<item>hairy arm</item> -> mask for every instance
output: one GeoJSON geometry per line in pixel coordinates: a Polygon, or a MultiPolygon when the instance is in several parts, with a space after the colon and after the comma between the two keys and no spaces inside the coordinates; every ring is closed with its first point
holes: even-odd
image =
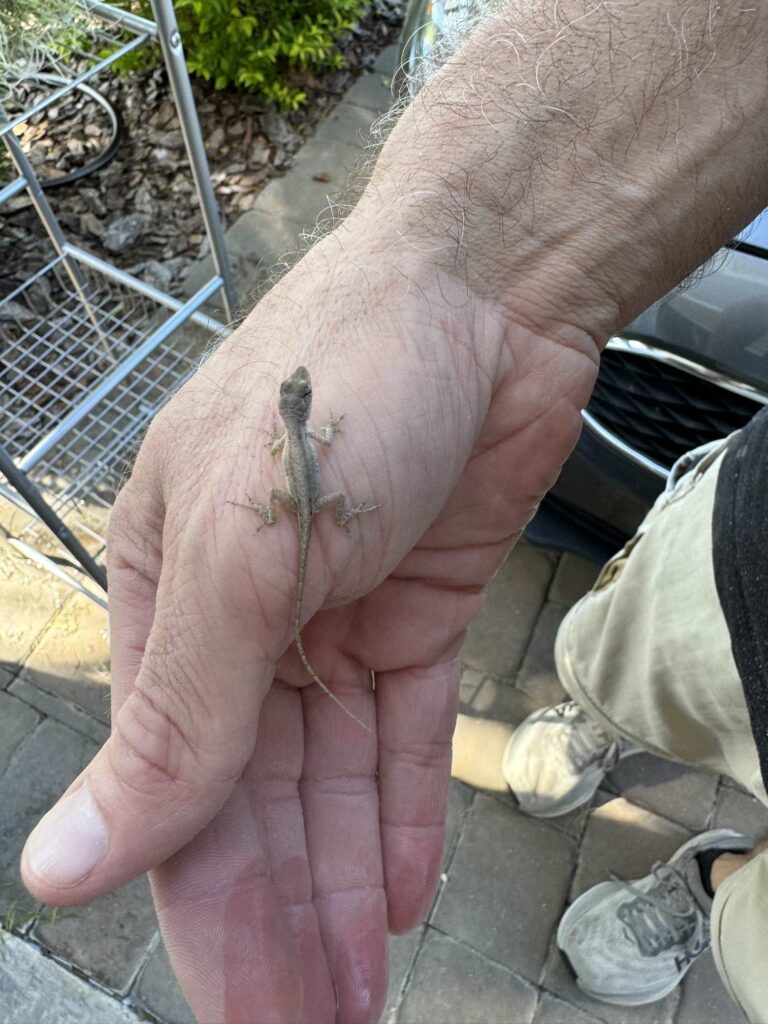
{"type": "Polygon", "coordinates": [[[766,97],[768,88],[768,13],[764,5],[708,0],[555,0],[551,3],[525,1],[480,5],[481,23],[464,45],[448,57],[394,127],[357,216],[365,222],[375,209],[416,265],[426,259],[462,282],[476,294],[504,304],[513,322],[524,314],[540,328],[550,320],[581,327],[599,343],[709,256],[768,202],[766,97]]]}

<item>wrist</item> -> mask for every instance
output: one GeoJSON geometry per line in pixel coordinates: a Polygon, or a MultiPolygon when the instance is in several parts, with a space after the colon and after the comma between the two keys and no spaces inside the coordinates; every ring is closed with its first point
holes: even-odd
{"type": "Polygon", "coordinates": [[[461,281],[449,277],[427,256],[416,251],[403,239],[393,236],[377,208],[356,211],[328,235],[319,240],[290,271],[263,298],[234,337],[235,345],[250,345],[255,337],[269,337],[294,350],[294,362],[323,360],[343,364],[351,354],[367,350],[373,355],[389,352],[393,361],[404,348],[416,349],[423,362],[439,364],[445,357],[441,351],[455,348],[454,362],[466,362],[465,371],[475,373],[480,366],[484,376],[493,380],[508,324],[500,311],[467,292],[461,281]]]}

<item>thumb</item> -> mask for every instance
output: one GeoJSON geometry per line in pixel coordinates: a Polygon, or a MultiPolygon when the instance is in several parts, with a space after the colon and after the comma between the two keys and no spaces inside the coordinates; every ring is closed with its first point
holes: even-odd
{"type": "Polygon", "coordinates": [[[215,582],[223,576],[204,560],[184,559],[190,570],[163,568],[155,598],[135,571],[110,566],[110,605],[114,661],[119,665],[131,661],[119,649],[126,635],[137,648],[136,622],[147,621],[149,634],[133,687],[121,703],[119,688],[126,690],[125,680],[118,681],[111,738],[31,834],[22,855],[22,878],[34,897],[55,905],[79,904],[109,892],[168,858],[193,838],[227,800],[253,750],[260,706],[272,678],[275,665],[256,648],[257,628],[244,629],[215,582]],[[154,614],[147,612],[146,601],[154,602],[154,614]]]}

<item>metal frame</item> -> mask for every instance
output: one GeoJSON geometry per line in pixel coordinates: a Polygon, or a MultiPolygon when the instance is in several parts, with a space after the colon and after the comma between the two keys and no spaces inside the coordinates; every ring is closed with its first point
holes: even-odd
{"type": "MultiPolygon", "coordinates": [[[[219,292],[227,320],[233,320],[237,298],[185,60],[171,0],[152,0],[153,22],[94,0],[78,0],[79,6],[111,30],[134,35],[126,41],[111,39],[116,48],[106,57],[93,58],[92,64],[12,119],[0,105],[0,134],[19,177],[0,189],[0,205],[26,190],[55,250],[57,257],[0,303],[0,309],[46,275],[65,272],[73,290],[64,306],[78,305],[77,326],[102,344],[104,364],[92,385],[79,390],[69,409],[22,453],[8,453],[0,444],[0,468],[11,486],[0,485],[0,494],[45,523],[82,568],[106,591],[106,574],[59,516],[55,501],[45,498],[41,485],[28,475],[46,464],[46,459],[62,446],[66,447],[101,406],[114,406],[121,387],[146,364],[153,370],[152,388],[160,387],[155,377],[162,361],[151,362],[178,328],[188,322],[224,334],[227,326],[204,313],[203,307],[219,292]],[[68,242],[31,164],[11,130],[59,100],[151,38],[160,44],[214,263],[215,273],[186,303],[146,283],[68,242]],[[128,312],[117,321],[112,309],[124,310],[119,296],[131,294],[141,302],[142,317],[135,331],[131,332],[128,312]],[[128,350],[113,343],[108,327],[115,321],[132,343],[128,350]],[[105,285],[119,290],[117,296],[104,301],[93,286],[93,278],[105,281],[105,285]]],[[[51,369],[61,362],[61,339],[78,338],[77,331],[42,326],[29,332],[39,347],[49,336],[56,353],[51,369]]],[[[18,548],[81,588],[76,579],[63,571],[60,564],[19,538],[6,538],[18,548]]],[[[180,381],[178,371],[172,383],[180,381]]]]}

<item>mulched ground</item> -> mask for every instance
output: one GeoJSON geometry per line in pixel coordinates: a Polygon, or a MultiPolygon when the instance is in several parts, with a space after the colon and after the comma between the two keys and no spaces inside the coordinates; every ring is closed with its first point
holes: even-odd
{"type": "MultiPolygon", "coordinates": [[[[163,69],[134,72],[127,76],[110,73],[91,83],[117,109],[124,126],[116,156],[104,168],[76,182],[46,191],[69,240],[163,288],[177,294],[191,264],[208,250],[175,111],[163,69]]],[[[284,173],[299,146],[362,70],[371,66],[380,50],[398,39],[404,7],[400,0],[373,0],[357,27],[339,41],[345,64],[340,70],[316,75],[307,72],[299,81],[309,100],[300,111],[285,114],[256,96],[214,91],[205,83],[195,79],[193,87],[214,184],[226,227],[251,206],[257,194],[271,178],[284,173]]],[[[105,111],[93,100],[77,92],[29,121],[20,139],[42,181],[70,173],[97,157],[109,144],[112,129],[105,111]]],[[[0,297],[9,293],[53,255],[25,193],[0,209],[0,297]]],[[[32,82],[26,86],[26,99],[45,86],[32,82]]]]}

